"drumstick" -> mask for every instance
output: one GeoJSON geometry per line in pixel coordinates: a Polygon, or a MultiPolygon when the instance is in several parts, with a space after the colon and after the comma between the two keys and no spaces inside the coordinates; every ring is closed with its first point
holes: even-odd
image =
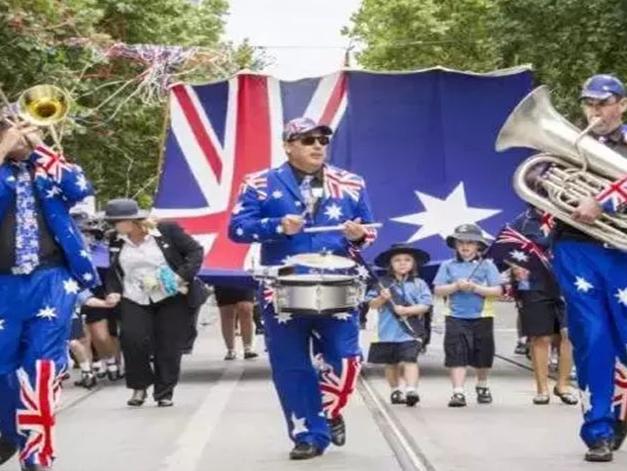
{"type": "MultiPolygon", "coordinates": [[[[303,232],[308,233],[330,232],[337,231],[342,231],[346,227],[342,224],[338,224],[340,225],[324,226],[310,227],[304,228],[303,232]]],[[[369,228],[378,228],[382,227],[383,223],[371,223],[369,224],[362,224],[362,226],[369,228]]]]}

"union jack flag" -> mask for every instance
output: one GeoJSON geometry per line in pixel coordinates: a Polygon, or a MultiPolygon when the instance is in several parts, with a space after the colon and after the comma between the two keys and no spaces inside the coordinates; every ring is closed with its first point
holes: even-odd
{"type": "Polygon", "coordinates": [[[327,167],[324,177],[325,189],[332,198],[343,198],[345,195],[351,197],[354,201],[358,201],[360,192],[365,186],[362,178],[357,175],[351,173],[334,167],[327,167]]]}
{"type": "Polygon", "coordinates": [[[539,266],[545,270],[550,267],[550,262],[543,249],[519,232],[507,225],[497,236],[494,242],[487,252],[485,257],[491,257],[498,261],[503,261],[510,262],[527,269],[533,269],[539,266]]]}
{"type": "Polygon", "coordinates": [[[327,367],[322,370],[320,374],[320,387],[322,394],[322,404],[326,417],[332,419],[338,417],[348,401],[350,396],[355,390],[356,384],[361,366],[360,361],[358,357],[342,359],[342,372],[339,378],[332,367],[327,367]]]}
{"type": "Polygon", "coordinates": [[[46,174],[51,176],[57,183],[61,182],[63,176],[63,172],[69,169],[71,164],[69,164],[63,156],[54,152],[50,149],[44,146],[39,146],[33,151],[38,157],[36,161],[37,163],[37,171],[40,172],[42,171],[46,174]]]}
{"type": "Polygon", "coordinates": [[[597,201],[602,205],[605,206],[609,205],[612,210],[617,210],[627,202],[627,175],[619,180],[612,183],[596,196],[597,201]]]}
{"type": "Polygon", "coordinates": [[[60,381],[56,374],[54,361],[49,360],[37,360],[35,367],[34,389],[32,386],[28,374],[22,369],[17,372],[20,384],[20,397],[24,409],[19,409],[16,414],[18,431],[27,438],[19,459],[23,462],[32,461],[37,464],[47,467],[51,466],[54,458],[54,450],[53,433],[55,422],[54,411],[60,397],[60,381]]]}
{"type": "Polygon", "coordinates": [[[621,363],[617,361],[615,372],[615,389],[613,399],[613,405],[615,408],[617,420],[627,422],[627,367],[621,363]]]}
{"type": "MultiPolygon", "coordinates": [[[[240,192],[250,186],[258,190],[261,197],[265,198],[266,181],[262,170],[280,165],[286,158],[283,150],[282,135],[284,123],[298,116],[307,116],[336,130],[346,110],[346,76],[341,72],[316,79],[310,79],[293,83],[259,75],[241,74],[225,82],[200,86],[178,84],[171,86],[169,103],[170,119],[166,142],[167,153],[155,202],[154,214],[159,217],[175,219],[205,247],[204,268],[231,270],[240,270],[249,264],[257,248],[235,243],[228,238],[228,224],[231,211],[239,211],[234,205],[240,192]]],[[[332,191],[352,192],[354,182],[346,182],[338,176],[332,191]]]]}

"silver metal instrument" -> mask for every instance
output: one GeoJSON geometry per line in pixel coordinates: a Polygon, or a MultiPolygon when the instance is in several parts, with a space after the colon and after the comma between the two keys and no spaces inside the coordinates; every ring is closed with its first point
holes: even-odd
{"type": "Polygon", "coordinates": [[[581,131],[559,114],[551,104],[548,87],[542,86],[535,89],[520,102],[509,116],[499,133],[495,145],[497,152],[514,147],[532,148],[542,152],[525,160],[517,169],[513,178],[513,188],[522,199],[589,235],[616,248],[627,251],[627,214],[604,214],[591,225],[576,221],[571,216],[582,198],[597,195],[611,184],[627,175],[627,159],[588,135],[594,123],[581,131]]]}

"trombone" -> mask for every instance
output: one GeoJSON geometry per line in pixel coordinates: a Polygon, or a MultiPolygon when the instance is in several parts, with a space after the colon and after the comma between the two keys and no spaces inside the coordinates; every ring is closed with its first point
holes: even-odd
{"type": "Polygon", "coordinates": [[[9,102],[5,94],[0,90],[0,98],[5,104],[9,113],[16,121],[20,119],[28,123],[48,130],[56,148],[56,151],[63,154],[60,138],[55,126],[66,119],[70,109],[70,95],[64,90],[56,86],[46,84],[31,87],[21,93],[15,106],[9,102]]]}

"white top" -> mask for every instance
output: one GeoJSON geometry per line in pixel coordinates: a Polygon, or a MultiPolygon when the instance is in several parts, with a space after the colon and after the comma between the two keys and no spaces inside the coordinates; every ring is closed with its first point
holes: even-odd
{"type": "Polygon", "coordinates": [[[158,302],[168,297],[159,278],[159,270],[168,264],[154,236],[158,235],[158,231],[151,231],[140,244],[134,244],[127,236],[119,235],[125,242],[120,254],[119,261],[124,274],[123,285],[123,296],[128,299],[140,305],[146,305],[158,302]]]}

